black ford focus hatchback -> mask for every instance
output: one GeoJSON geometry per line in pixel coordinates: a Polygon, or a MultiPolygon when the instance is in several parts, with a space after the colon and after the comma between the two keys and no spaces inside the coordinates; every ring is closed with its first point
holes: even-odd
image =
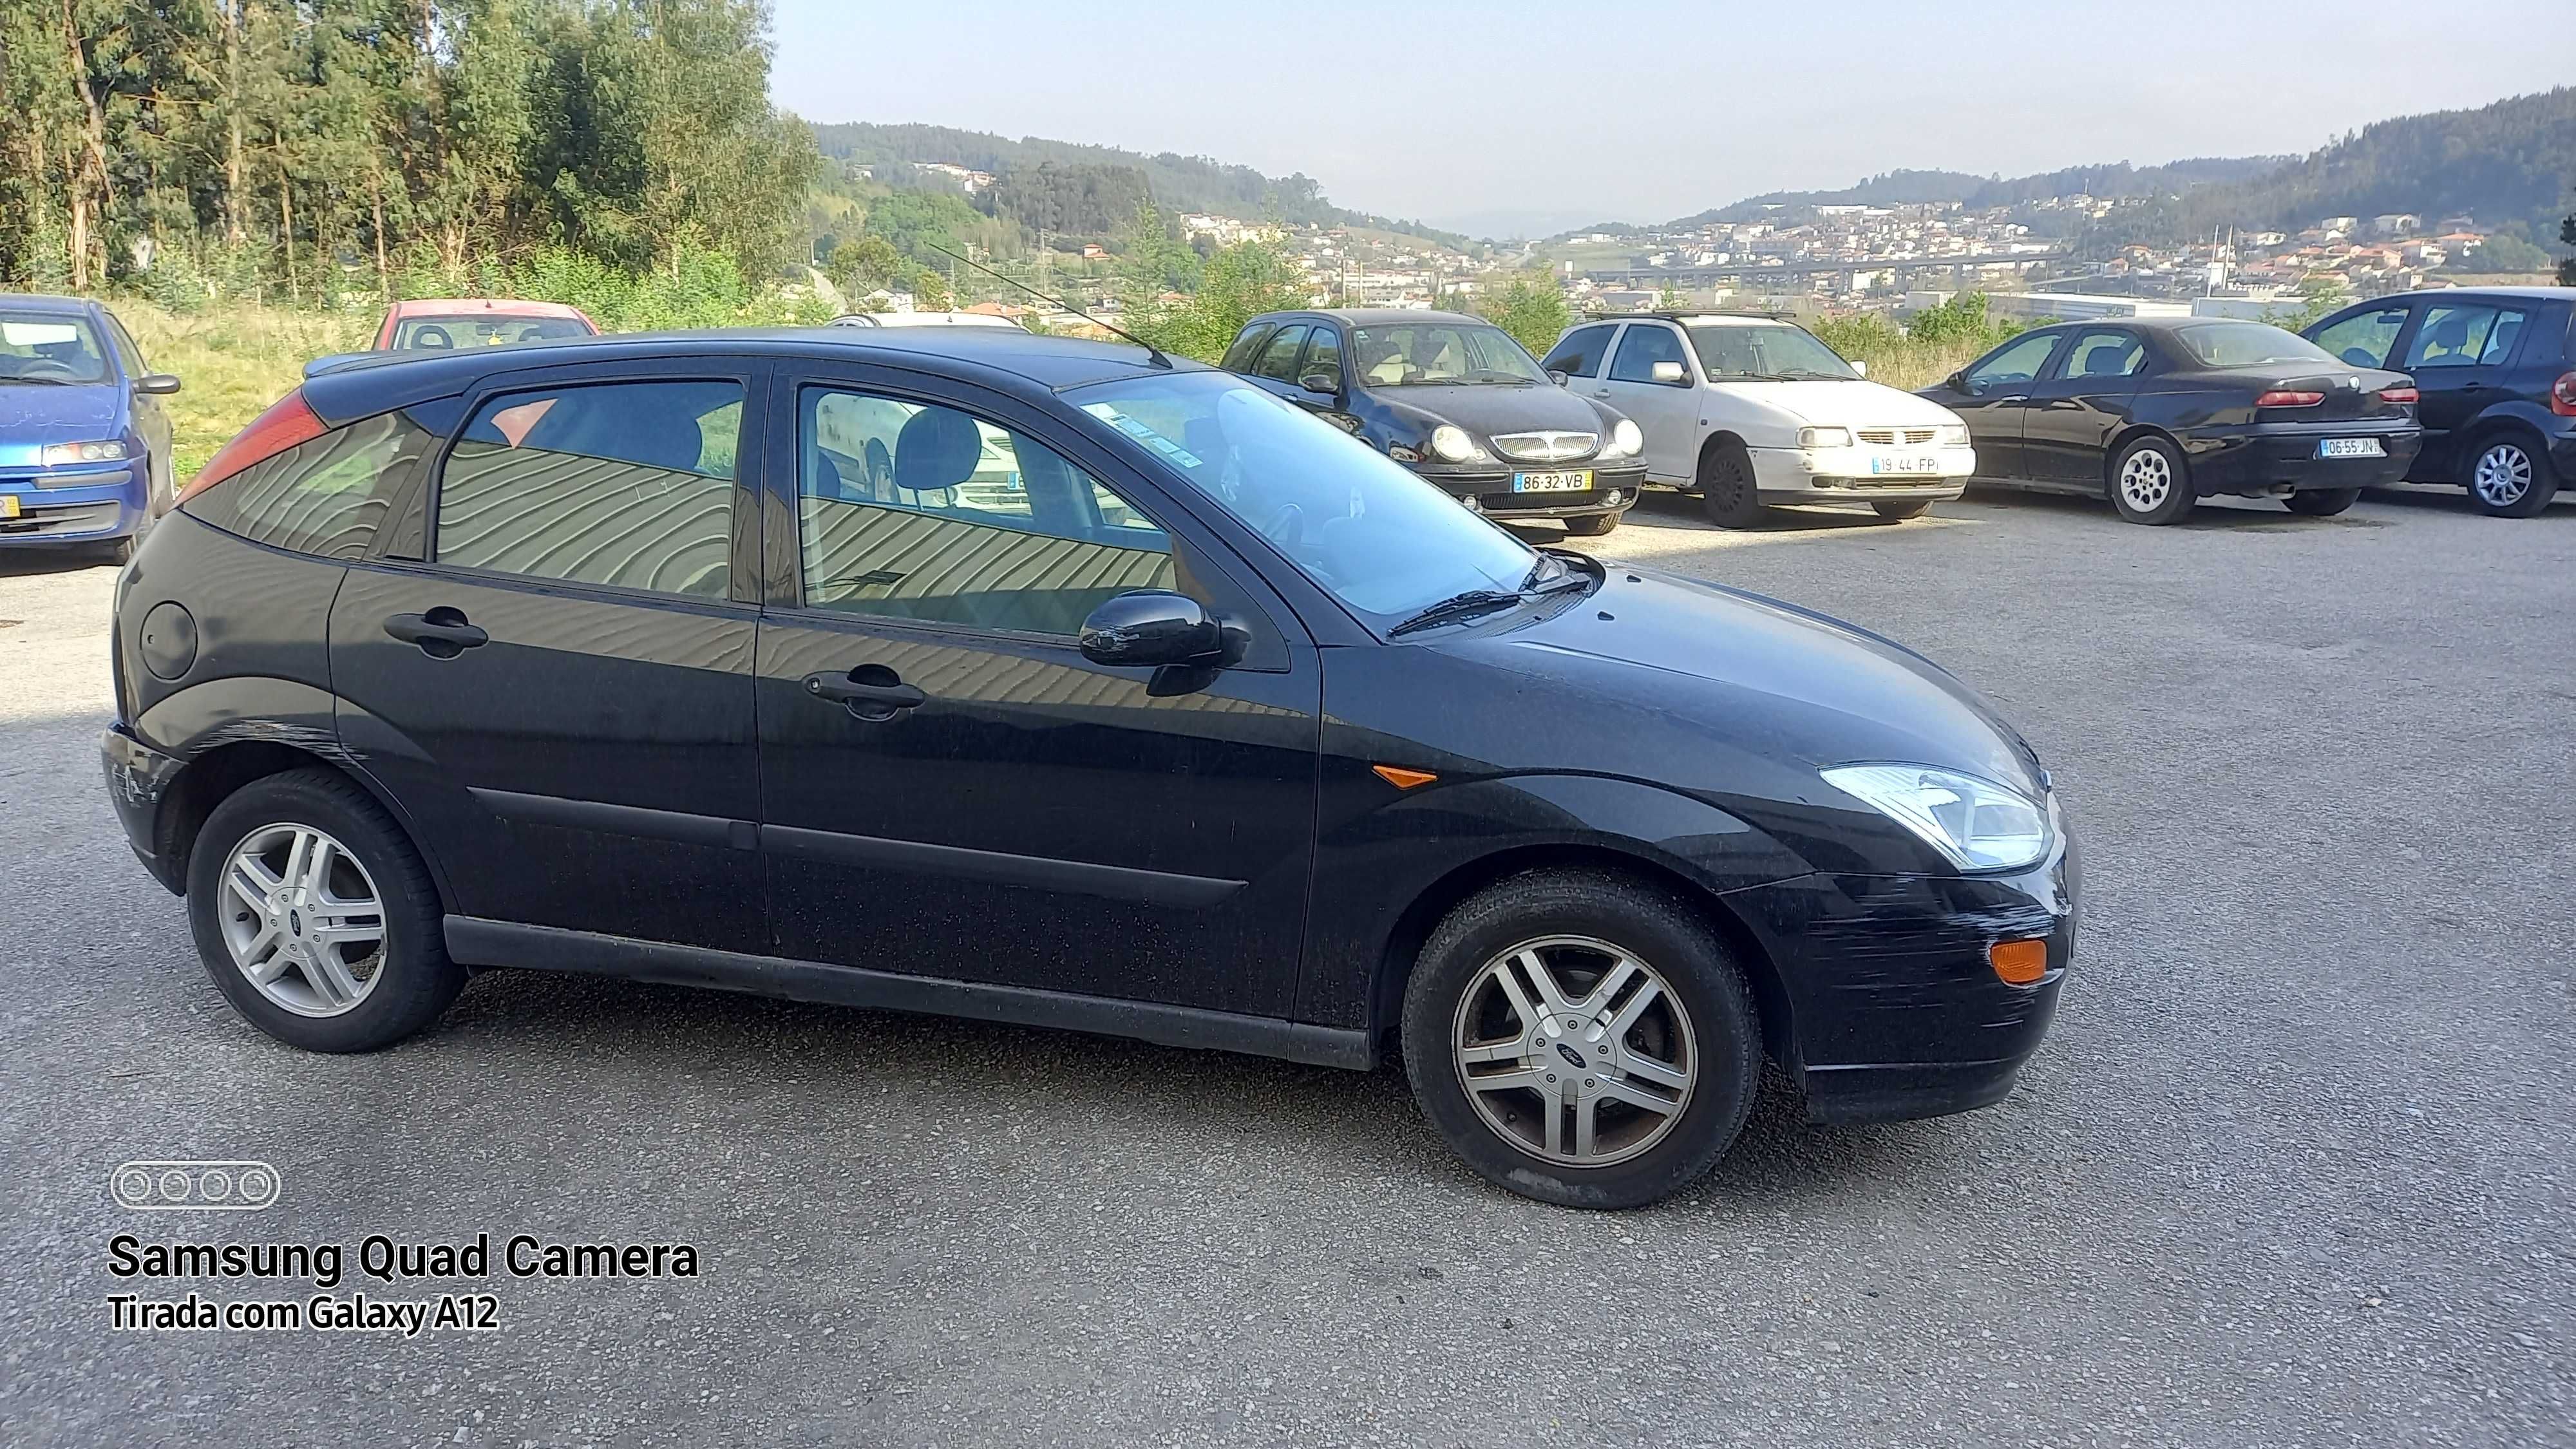
{"type": "Polygon", "coordinates": [[[188,903],[197,946],[219,990],[257,1027],[308,1050],[365,1051],[422,1031],[480,968],[569,970],[1110,1033],[1361,1068],[1400,1056],[1430,1121],[1477,1171],[1518,1193],[1603,1208],[1650,1202],[1700,1175],[1739,1133],[1767,1057],[1826,1121],[1968,1110],[2003,1097],[2049,1023],[2076,929],[2073,846],[2032,751],[1970,691],[1904,647],[1781,602],[1527,546],[1332,426],[1231,375],[1127,348],[992,330],[617,338],[326,366],[218,454],[118,582],[114,653],[119,720],[102,740],[113,801],[145,865],[188,903]]]}

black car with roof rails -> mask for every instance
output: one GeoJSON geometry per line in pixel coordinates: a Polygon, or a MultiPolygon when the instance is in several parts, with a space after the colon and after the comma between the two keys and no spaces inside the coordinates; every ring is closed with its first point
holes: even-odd
{"type": "Polygon", "coordinates": [[[1636,501],[1646,478],[1642,433],[1619,411],[1572,394],[1549,378],[1511,336],[1479,317],[1425,310],[1380,308],[1312,310],[1264,314],[1249,321],[1225,354],[1223,367],[1322,417],[1481,512],[1505,521],[1555,522],[1577,536],[1607,535],[1636,501]]]}
{"type": "Polygon", "coordinates": [[[2298,335],[2267,323],[2222,318],[2112,318],[2039,327],[2016,335],[1921,394],[1965,419],[1975,448],[1978,481],[2109,498],[2123,519],[2152,526],[2180,522],[2202,498],[2225,495],[2281,499],[2292,512],[2323,518],[2349,510],[2363,489],[2397,481],[2421,445],[2414,383],[2402,373],[2344,363],[2298,335]]]}
{"type": "Polygon", "coordinates": [[[1135,348],[989,329],[829,329],[568,341],[326,365],[217,454],[118,579],[111,646],[117,718],[102,740],[110,798],[140,860],[185,901],[199,956],[227,1001],[269,1035],[314,1051],[369,1051],[430,1027],[476,969],[530,966],[1107,1033],[1364,1069],[1399,1055],[1434,1126],[1481,1174],[1514,1191],[1584,1207],[1649,1202],[1703,1172],[1740,1132],[1767,1060],[1822,1120],[1966,1111],[2002,1099],[2050,1024],[2077,930],[2074,845],[2033,751],[1977,694],[1905,647],[1783,602],[1526,544],[1316,418],[1227,373],[1135,348]]]}
{"type": "Polygon", "coordinates": [[[2408,373],[2418,391],[2424,444],[2405,479],[2462,486],[2478,510],[2497,517],[2531,517],[2544,509],[2561,486],[2576,477],[2576,287],[2464,287],[2427,290],[2372,299],[2337,311],[2305,330],[2304,335],[2350,366],[2386,367],[2408,373]]]}

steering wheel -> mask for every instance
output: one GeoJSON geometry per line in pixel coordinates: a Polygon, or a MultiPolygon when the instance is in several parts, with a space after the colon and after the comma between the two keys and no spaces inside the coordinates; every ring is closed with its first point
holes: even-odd
{"type": "Polygon", "coordinates": [[[81,369],[71,364],[54,358],[38,355],[20,359],[21,365],[16,374],[21,377],[57,375],[67,379],[78,379],[81,375],[81,369]]]}
{"type": "Polygon", "coordinates": [[[1260,531],[1267,538],[1285,551],[1293,551],[1302,545],[1304,538],[1304,514],[1299,505],[1290,502],[1282,504],[1260,531]]]}

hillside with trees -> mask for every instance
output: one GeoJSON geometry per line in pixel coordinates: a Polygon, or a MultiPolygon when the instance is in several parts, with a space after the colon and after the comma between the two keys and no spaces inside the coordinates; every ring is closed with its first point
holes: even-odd
{"type": "MultiPolygon", "coordinates": [[[[1351,211],[1331,204],[1315,180],[1300,173],[1274,178],[1249,167],[1168,152],[1149,155],[1112,147],[1029,137],[1019,139],[934,125],[849,122],[814,126],[815,141],[826,157],[878,168],[880,181],[893,164],[947,163],[994,174],[999,180],[976,199],[986,211],[1036,230],[1044,213],[1025,209],[1030,199],[1060,194],[1068,186],[1087,185],[1104,192],[1141,184],[1157,207],[1167,213],[1202,212],[1250,220],[1271,219],[1295,225],[1356,225],[1427,238],[1458,249],[1468,244],[1466,237],[1418,224],[1351,211]],[[1041,169],[1055,174],[1047,183],[1033,179],[1041,169]],[[1108,181],[1108,173],[1127,173],[1133,180],[1108,181]]],[[[1052,230],[1104,236],[1116,232],[1134,208],[1107,210],[1108,226],[1051,226],[1052,230]]]]}

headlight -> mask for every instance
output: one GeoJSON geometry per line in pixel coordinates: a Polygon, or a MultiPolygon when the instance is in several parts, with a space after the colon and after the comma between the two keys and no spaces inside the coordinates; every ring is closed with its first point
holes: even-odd
{"type": "Polygon", "coordinates": [[[1429,443],[1431,451],[1443,461],[1455,463],[1467,462],[1480,456],[1481,450],[1469,434],[1454,425],[1443,424],[1436,427],[1430,435],[1429,443]]]}
{"type": "Polygon", "coordinates": [[[48,445],[42,450],[42,466],[122,460],[126,455],[125,445],[120,441],[99,441],[48,445]]]}
{"type": "Polygon", "coordinates": [[[1640,452],[1642,448],[1642,432],[1632,420],[1623,418],[1612,427],[1607,445],[1602,449],[1601,457],[1626,457],[1640,452]]]}
{"type": "Polygon", "coordinates": [[[1806,449],[1829,448],[1847,448],[1853,445],[1853,437],[1849,429],[1838,427],[1810,427],[1801,429],[1799,433],[1799,447],[1806,449]]]}
{"type": "Polygon", "coordinates": [[[1912,831],[1962,870],[1997,870],[2027,867],[2046,857],[2052,845],[2046,806],[2016,791],[1976,777],[1926,766],[1874,764],[1827,768],[1819,772],[1829,784],[1865,802],[1912,831]]]}
{"type": "Polygon", "coordinates": [[[1971,440],[1967,425],[1963,424],[1942,424],[1938,430],[1937,441],[1938,446],[1968,446],[1971,440]]]}

